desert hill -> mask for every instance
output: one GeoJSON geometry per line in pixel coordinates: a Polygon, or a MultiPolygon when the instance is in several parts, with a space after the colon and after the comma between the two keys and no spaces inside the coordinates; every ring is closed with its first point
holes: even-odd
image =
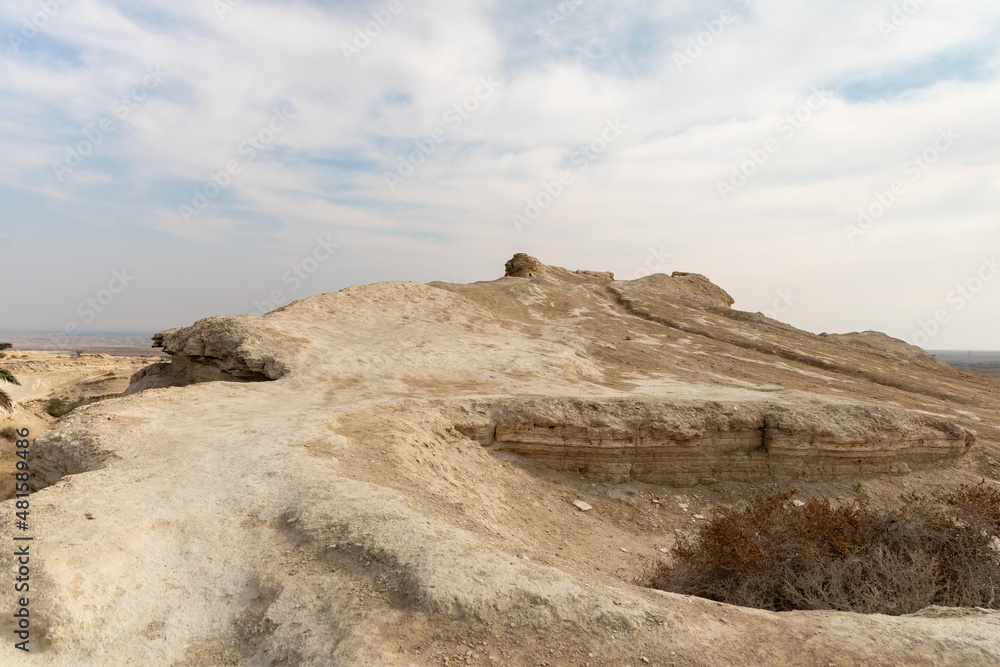
{"type": "MultiPolygon", "coordinates": [[[[802,494],[889,501],[902,493],[998,479],[1000,381],[950,367],[915,347],[874,332],[818,336],[756,314],[734,310],[732,297],[700,274],[678,273],[622,282],[601,271],[569,271],[517,254],[497,281],[470,284],[379,283],[302,300],[261,317],[216,317],[158,334],[153,341],[173,358],[137,372],[126,395],[79,408],[34,443],[35,627],[45,651],[25,657],[4,646],[4,664],[323,665],[504,665],[925,664],[984,665],[1000,663],[1000,612],[930,608],[914,616],[894,617],[822,612],[769,613],[645,589],[635,583],[676,539],[718,508],[737,502],[764,483],[793,483],[802,494]]],[[[13,608],[13,592],[4,587],[3,605],[13,608]]]]}

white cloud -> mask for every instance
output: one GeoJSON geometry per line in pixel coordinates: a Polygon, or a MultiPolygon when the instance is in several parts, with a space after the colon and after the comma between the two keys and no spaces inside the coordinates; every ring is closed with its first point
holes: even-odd
{"type": "MultiPolygon", "coordinates": [[[[1000,97],[997,58],[1000,6],[972,1],[925,5],[887,39],[877,25],[892,14],[893,3],[805,4],[788,0],[700,3],[587,3],[553,26],[544,15],[559,3],[512,5],[482,1],[411,3],[348,63],[341,47],[381,4],[245,2],[221,19],[207,2],[146,2],[140,8],[106,0],[73,0],[22,53],[1,51],[0,185],[40,206],[81,202],[78,224],[91,225],[104,201],[108,225],[153,231],[194,247],[242,249],[267,243],[282,258],[323,231],[340,233],[344,257],[337,265],[342,285],[381,277],[430,279],[427,266],[455,263],[457,274],[479,279],[496,274],[506,252],[526,250],[549,262],[630,273],[653,248],[665,247],[678,269],[703,272],[737,296],[737,307],[763,311],[780,288],[793,287],[803,295],[786,317],[812,330],[879,327],[901,337],[980,253],[997,246],[995,213],[1000,195],[1000,134],[994,118],[1000,97]],[[114,118],[110,105],[142,80],[146,67],[161,67],[168,75],[64,185],[56,181],[50,165],[102,118],[114,118]],[[939,128],[950,126],[962,136],[863,237],[850,244],[843,231],[877,192],[903,176],[903,163],[932,143],[939,128]],[[536,221],[518,236],[509,217],[571,162],[572,152],[598,136],[606,120],[619,116],[629,127],[536,221]],[[243,171],[192,225],[184,225],[177,208],[231,160],[239,160],[243,171]],[[383,174],[439,126],[449,138],[396,192],[389,191],[383,174]],[[781,138],[780,148],[727,202],[720,200],[716,184],[772,136],[781,138]],[[275,108],[294,108],[295,120],[252,160],[238,154],[242,142],[266,126],[275,108]],[[454,130],[442,116],[488,76],[503,78],[503,84],[454,130]],[[673,57],[727,8],[735,18],[680,72],[673,57]],[[800,107],[815,85],[827,90],[828,100],[790,137],[781,137],[777,123],[800,107]]],[[[934,347],[997,347],[1000,284],[937,336],[934,347]]],[[[5,4],[0,17],[11,30],[35,4],[25,1],[5,4]]],[[[214,287],[246,302],[237,279],[214,287]]],[[[233,256],[231,270],[252,275],[256,267],[233,256]]],[[[135,323],[156,319],[135,303],[135,323]]],[[[129,253],[156,255],[156,248],[129,247],[129,253]]]]}

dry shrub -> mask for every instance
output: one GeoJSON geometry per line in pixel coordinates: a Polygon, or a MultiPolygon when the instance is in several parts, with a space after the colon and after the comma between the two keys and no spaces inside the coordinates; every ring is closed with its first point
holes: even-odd
{"type": "Polygon", "coordinates": [[[55,398],[52,398],[47,405],[45,412],[49,415],[57,419],[65,416],[66,412],[60,400],[55,398]]]}
{"type": "Polygon", "coordinates": [[[658,565],[646,583],[655,588],[740,605],[778,611],[826,609],[866,613],[907,614],[931,605],[1000,608],[1000,492],[981,483],[975,487],[964,486],[954,493],[933,498],[911,494],[903,497],[900,508],[880,511],[863,502],[838,507],[825,498],[814,498],[797,508],[791,502],[796,490],[767,490],[757,493],[746,506],[727,509],[702,526],[696,537],[681,539],[672,550],[672,563],[658,565]]]}

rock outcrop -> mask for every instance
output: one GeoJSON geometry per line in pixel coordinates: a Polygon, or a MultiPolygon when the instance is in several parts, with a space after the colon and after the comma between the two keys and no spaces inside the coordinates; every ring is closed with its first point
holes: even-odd
{"type": "Polygon", "coordinates": [[[612,483],[639,482],[691,487],[705,478],[746,482],[820,480],[877,473],[898,474],[910,471],[911,465],[946,462],[964,456],[975,441],[975,433],[950,421],[920,413],[864,404],[789,405],[761,402],[718,402],[680,403],[651,400],[508,399],[469,405],[456,428],[491,450],[514,452],[548,468],[579,474],[593,480],[612,483]]]}
{"type": "Polygon", "coordinates": [[[148,366],[135,374],[126,393],[131,394],[154,388],[179,387],[201,382],[223,381],[242,382],[256,382],[276,380],[286,373],[288,367],[286,357],[289,345],[298,342],[285,336],[248,316],[237,317],[227,316],[202,320],[190,327],[162,332],[153,337],[154,348],[161,348],[171,356],[171,361],[148,366]]]}

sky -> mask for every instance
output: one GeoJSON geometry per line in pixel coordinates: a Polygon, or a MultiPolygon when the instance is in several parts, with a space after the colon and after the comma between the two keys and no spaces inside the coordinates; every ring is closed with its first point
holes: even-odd
{"type": "Polygon", "coordinates": [[[1000,349],[1000,4],[994,0],[792,1],[788,0],[503,2],[484,0],[299,1],[235,0],[5,0],[0,12],[0,331],[151,332],[222,314],[257,314],[302,298],[358,284],[398,280],[468,282],[498,278],[508,257],[519,251],[570,269],[612,270],[619,279],[682,270],[704,274],[735,297],[735,309],[761,312],[815,333],[878,330],[928,349],[1000,349]]]}

